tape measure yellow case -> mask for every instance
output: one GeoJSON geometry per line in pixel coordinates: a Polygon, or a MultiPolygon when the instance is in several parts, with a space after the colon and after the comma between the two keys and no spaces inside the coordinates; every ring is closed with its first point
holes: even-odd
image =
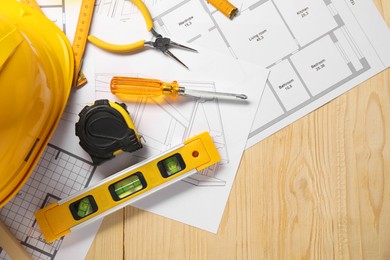
{"type": "Polygon", "coordinates": [[[105,179],[93,186],[79,192],[65,199],[50,205],[36,212],[35,216],[43,234],[47,242],[51,242],[71,232],[80,228],[97,219],[107,215],[155,192],[214,164],[220,161],[220,157],[216,148],[208,132],[205,132],[187,140],[181,145],[174,148],[160,155],[153,157],[117,173],[105,179]]]}

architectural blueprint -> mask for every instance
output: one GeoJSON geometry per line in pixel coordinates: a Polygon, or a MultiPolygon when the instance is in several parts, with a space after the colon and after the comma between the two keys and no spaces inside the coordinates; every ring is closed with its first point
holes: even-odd
{"type": "Polygon", "coordinates": [[[37,0],[37,2],[47,18],[57,25],[67,36],[72,42],[72,38],[73,39],[78,18],[78,16],[81,4],[81,1],[67,0],[37,0]]]}
{"type": "Polygon", "coordinates": [[[270,69],[270,75],[248,139],[247,148],[341,94],[373,75],[388,67],[390,63],[390,35],[389,30],[370,0],[349,1],[317,0],[299,0],[295,1],[273,0],[234,0],[230,1],[241,10],[238,15],[231,21],[202,0],[172,0],[150,8],[159,25],[171,34],[180,37],[185,41],[227,53],[237,58],[246,60],[270,69]]]}
{"type": "MultiPolygon", "coordinates": [[[[129,1],[127,0],[97,0],[95,6],[95,14],[102,15],[113,18],[121,20],[126,20],[130,18],[132,14],[138,13],[139,11],[136,6],[129,1]]],[[[160,2],[164,1],[162,0],[145,0],[143,1],[146,6],[153,6],[160,2]]]]}
{"type": "MultiPolygon", "coordinates": [[[[58,252],[62,243],[63,239],[61,239],[49,244],[45,242],[34,217],[35,211],[71,194],[87,186],[92,178],[96,168],[87,161],[63,150],[55,146],[49,144],[30,178],[16,196],[0,210],[0,219],[8,226],[10,230],[22,244],[28,253],[32,255],[34,259],[54,259],[58,252]]],[[[6,253],[0,249],[0,259],[7,259],[6,253]]]]}

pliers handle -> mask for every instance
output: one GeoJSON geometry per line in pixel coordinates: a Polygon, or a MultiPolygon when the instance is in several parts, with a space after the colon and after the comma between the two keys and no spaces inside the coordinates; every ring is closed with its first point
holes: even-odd
{"type": "MultiPolygon", "coordinates": [[[[113,44],[104,41],[96,37],[91,35],[92,36],[88,36],[88,40],[93,44],[100,48],[111,52],[118,53],[126,53],[135,51],[143,48],[145,44],[145,40],[141,40],[133,43],[121,45],[113,44]]],[[[151,31],[153,27],[153,20],[149,11],[145,4],[140,0],[130,0],[141,12],[144,18],[146,25],[148,31],[151,31]]]]}
{"type": "Polygon", "coordinates": [[[145,40],[141,40],[133,43],[120,45],[109,43],[102,40],[94,36],[89,36],[88,39],[91,43],[100,48],[107,51],[115,53],[127,53],[139,50],[140,49],[144,48],[145,44],[145,40]]]}

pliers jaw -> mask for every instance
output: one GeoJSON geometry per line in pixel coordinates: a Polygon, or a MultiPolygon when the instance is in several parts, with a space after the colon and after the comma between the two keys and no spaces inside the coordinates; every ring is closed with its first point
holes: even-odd
{"type": "Polygon", "coordinates": [[[189,69],[186,65],[173,54],[169,51],[169,48],[172,47],[182,48],[183,49],[195,52],[197,52],[198,51],[194,49],[172,41],[171,42],[170,38],[164,37],[153,29],[152,27],[151,32],[155,38],[155,41],[145,42],[145,45],[148,45],[159,50],[168,56],[175,60],[188,69],[189,69]]]}

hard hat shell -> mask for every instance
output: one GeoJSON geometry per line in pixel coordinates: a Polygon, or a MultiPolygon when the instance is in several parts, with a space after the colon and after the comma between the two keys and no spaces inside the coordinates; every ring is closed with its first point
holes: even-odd
{"type": "Polygon", "coordinates": [[[68,40],[61,30],[41,13],[15,0],[1,0],[0,5],[0,208],[9,201],[19,190],[31,174],[60,119],[62,113],[65,107],[72,83],[74,66],[73,52],[68,40]]]}

